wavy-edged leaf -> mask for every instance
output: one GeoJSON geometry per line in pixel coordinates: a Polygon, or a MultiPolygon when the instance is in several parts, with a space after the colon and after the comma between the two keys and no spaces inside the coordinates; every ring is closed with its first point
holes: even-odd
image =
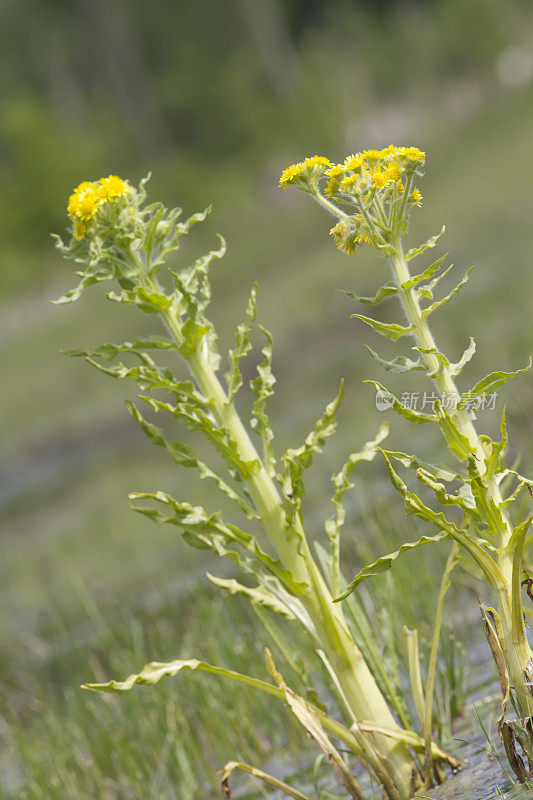
{"type": "Polygon", "coordinates": [[[123,681],[113,680],[101,683],[82,683],[82,688],[101,693],[120,693],[131,690],[135,685],[153,685],[157,683],[163,678],[169,676],[174,676],[183,671],[195,670],[202,671],[228,678],[251,687],[258,689],[279,698],[283,698],[283,694],[278,687],[265,681],[196,659],[178,659],[168,662],[151,662],[145,665],[139,673],[133,674],[123,681]]]}
{"type": "Polygon", "coordinates": [[[140,337],[119,344],[109,343],[105,343],[97,347],[93,350],[81,349],[72,349],[64,352],[68,355],[76,357],[85,357],[89,355],[93,358],[101,358],[109,362],[113,361],[119,353],[130,353],[140,358],[142,362],[150,365],[154,365],[152,359],[146,357],[145,350],[161,350],[176,349],[175,343],[167,337],[159,336],[151,336],[146,338],[140,337]]]}
{"type": "Polygon", "coordinates": [[[459,429],[455,421],[439,401],[435,402],[435,410],[439,426],[451,453],[463,462],[467,462],[470,456],[475,455],[475,447],[463,433],[459,429]]]}
{"type": "Polygon", "coordinates": [[[166,449],[170,454],[175,462],[188,468],[197,468],[201,479],[207,478],[214,481],[219,489],[228,497],[239,506],[248,519],[259,518],[254,510],[235,490],[214,472],[202,461],[197,456],[192,448],[175,440],[167,440],[162,429],[145,420],[133,402],[126,401],[126,407],[133,417],[141,426],[148,439],[153,443],[166,449]]]}
{"type": "Polygon", "coordinates": [[[391,282],[389,282],[379,288],[375,296],[371,297],[362,297],[351,291],[341,290],[344,294],[364,305],[370,305],[374,306],[379,304],[390,297],[398,293],[398,289],[396,285],[391,282]]]}
{"type": "Polygon", "coordinates": [[[415,456],[404,453],[400,451],[383,451],[387,456],[399,462],[404,466],[416,471],[422,469],[429,471],[436,479],[445,480],[449,482],[453,481],[457,479],[463,481],[467,478],[443,464],[431,464],[422,460],[415,456]]]}
{"type": "Polygon", "coordinates": [[[416,286],[424,280],[429,280],[437,271],[449,254],[447,253],[437,259],[422,272],[401,284],[401,289],[408,290],[416,286]]]}
{"type": "Polygon", "coordinates": [[[476,344],[474,338],[470,336],[470,343],[463,353],[459,361],[454,363],[450,363],[449,368],[451,377],[454,378],[458,376],[461,372],[466,364],[471,360],[476,351],[476,344]]]}
{"type": "Polygon", "coordinates": [[[339,594],[340,589],[340,544],[339,537],[340,529],[344,525],[346,513],[343,504],[344,494],[354,486],[350,479],[355,466],[363,461],[372,461],[377,453],[380,444],[388,436],[389,428],[388,423],[382,423],[374,439],[367,442],[359,452],[352,453],[339,472],[331,477],[335,491],[331,500],[336,513],[325,521],[325,529],[330,545],[329,572],[330,576],[330,588],[333,595],[339,594]]]}
{"type": "Polygon", "coordinates": [[[228,579],[218,577],[206,572],[207,578],[214,584],[224,589],[233,595],[238,594],[245,596],[255,605],[260,605],[291,620],[295,619],[294,615],[285,604],[280,602],[277,597],[262,586],[250,587],[244,585],[232,578],[228,579]]]}
{"type": "Polygon", "coordinates": [[[268,785],[290,797],[294,798],[294,800],[311,800],[308,796],[290,786],[283,781],[253,766],[242,762],[228,761],[222,771],[221,784],[222,791],[226,800],[231,800],[231,792],[229,788],[229,777],[234,770],[238,769],[259,779],[268,785]]]}
{"type": "Polygon", "coordinates": [[[427,368],[420,358],[414,361],[405,356],[400,355],[396,357],[391,361],[387,361],[381,357],[366,344],[363,346],[365,346],[372,358],[380,364],[380,366],[388,372],[393,374],[397,374],[409,371],[425,371],[427,368]]]}
{"type": "MultiPolygon", "coordinates": [[[[190,381],[178,381],[171,370],[165,367],[159,367],[149,355],[144,350],[130,349],[125,346],[131,343],[121,345],[110,344],[101,345],[94,350],[81,348],[65,351],[69,355],[76,357],[83,357],[90,364],[100,371],[116,379],[130,378],[134,380],[142,391],[151,391],[157,389],[161,389],[181,400],[185,400],[200,405],[206,404],[206,400],[190,381]],[[120,362],[114,364],[110,363],[119,351],[128,352],[140,360],[141,364],[130,366],[120,362]],[[109,364],[104,364],[98,359],[102,359],[109,364]]],[[[135,340],[131,344],[141,341],[148,342],[152,340],[135,340]]]]}
{"type": "Polygon", "coordinates": [[[443,298],[433,303],[428,307],[422,310],[422,318],[425,319],[436,310],[450,301],[455,295],[459,293],[468,280],[470,275],[474,268],[474,265],[467,270],[463,279],[443,298]]]}
{"type": "Polygon", "coordinates": [[[405,259],[407,262],[409,261],[423,252],[427,249],[435,247],[438,242],[445,232],[445,226],[443,226],[440,232],[434,236],[430,237],[421,245],[408,251],[405,255],[405,259]]]}
{"type": "Polygon", "coordinates": [[[160,524],[168,523],[175,525],[182,530],[185,542],[198,549],[210,549],[220,556],[226,557],[235,562],[243,572],[257,576],[261,565],[278,578],[286,589],[297,597],[306,592],[308,588],[307,584],[296,581],[280,561],[264,551],[254,537],[230,523],[224,523],[219,512],[207,514],[201,506],[193,506],[186,502],[179,502],[164,491],[130,493],[129,497],[133,509],[160,524]],[[134,501],[154,501],[167,509],[170,513],[164,513],[152,506],[136,505],[134,501]],[[245,558],[246,552],[251,558],[245,558]]]}
{"type": "Polygon", "coordinates": [[[392,407],[397,414],[414,423],[423,424],[436,421],[436,416],[431,414],[425,414],[411,409],[407,406],[403,404],[388,390],[379,382],[374,380],[364,380],[364,384],[372,385],[378,391],[385,393],[390,399],[392,407]]]}
{"type": "Polygon", "coordinates": [[[326,407],[322,415],[317,421],[301,446],[295,449],[289,448],[282,457],[283,470],[277,477],[289,506],[292,528],[297,517],[301,520],[301,503],[306,491],[302,478],[303,471],[311,465],[315,454],[321,453],[326,439],[336,431],[336,413],[341,402],[343,394],[343,382],[341,382],[338,394],[326,407]]]}
{"type": "Polygon", "coordinates": [[[230,349],[228,355],[230,363],[230,369],[224,376],[226,381],[228,392],[228,402],[232,401],[243,383],[239,366],[240,362],[248,353],[252,349],[252,345],[249,339],[249,333],[257,314],[257,296],[258,286],[256,282],[252,288],[246,311],[247,319],[246,321],[238,325],[234,338],[235,343],[234,348],[230,349]]]}
{"type": "Polygon", "coordinates": [[[51,301],[54,304],[66,304],[77,301],[80,297],[85,289],[93,285],[103,282],[112,280],[115,276],[111,270],[107,269],[95,272],[79,272],[81,279],[77,286],[70,290],[60,297],[51,301]]]}
{"type": "Polygon", "coordinates": [[[274,456],[272,444],[273,434],[269,418],[265,410],[267,399],[274,394],[273,387],[277,380],[272,372],[272,354],[273,340],[270,332],[260,325],[260,329],[265,336],[267,341],[262,350],[264,360],[257,368],[258,377],[250,382],[250,386],[256,399],[253,405],[252,418],[249,425],[260,437],[262,444],[264,466],[271,477],[275,476],[276,460],[274,456]]]}
{"type": "MultiPolygon", "coordinates": [[[[156,412],[168,411],[177,419],[186,424],[191,431],[199,431],[206,437],[226,461],[231,471],[232,477],[239,481],[246,478],[260,470],[260,465],[257,460],[249,461],[244,461],[241,456],[237,444],[225,427],[218,426],[211,414],[209,404],[204,398],[202,403],[199,397],[194,396],[190,399],[185,392],[177,397],[178,401],[175,405],[149,396],[139,395],[140,398],[156,412]]],[[[171,391],[175,391],[174,387],[171,391]]]]}
{"type": "Polygon", "coordinates": [[[490,394],[492,394],[510,379],[518,375],[529,371],[532,365],[532,357],[530,356],[528,365],[524,368],[509,372],[503,371],[495,371],[486,376],[480,381],[469,391],[462,395],[458,408],[463,408],[470,404],[472,401],[490,394]]]}
{"type": "Polygon", "coordinates": [[[406,543],[400,546],[398,550],[379,558],[371,564],[362,568],[348,585],[343,593],[334,599],[334,603],[344,599],[355,590],[360,583],[368,577],[383,573],[391,568],[395,560],[402,554],[424,545],[427,544],[440,542],[450,538],[450,534],[444,531],[433,536],[422,536],[415,542],[406,543]]]}
{"type": "MultiPolygon", "coordinates": [[[[415,291],[418,300],[426,299],[433,300],[433,292],[438,283],[450,272],[454,265],[452,264],[426,284],[418,287],[415,291]]],[[[440,267],[441,260],[436,262],[440,267]]]]}
{"type": "MultiPolygon", "coordinates": [[[[216,666],[197,659],[177,659],[170,662],[153,662],[146,664],[140,672],[131,675],[123,681],[112,680],[107,682],[82,684],[82,688],[101,693],[120,693],[131,690],[137,685],[152,685],[157,683],[163,678],[169,676],[175,676],[184,671],[201,671],[227,678],[236,682],[261,691],[282,700],[286,699],[285,692],[276,685],[232,670],[216,666]]],[[[347,728],[308,701],[308,705],[318,716],[324,728],[349,746],[357,756],[361,752],[353,733],[347,728]]],[[[400,728],[393,730],[382,728],[378,732],[397,739],[419,749],[423,744],[421,738],[411,731],[405,731],[400,728]]],[[[437,758],[447,760],[446,754],[435,748],[435,754],[437,758]]],[[[373,730],[372,725],[366,725],[369,730],[373,730]]]]}
{"type": "Polygon", "coordinates": [[[376,332],[389,339],[396,341],[403,336],[412,334],[412,330],[411,326],[403,326],[393,323],[384,323],[369,317],[358,314],[354,314],[349,317],[359,319],[371,327],[376,332]]]}
{"type": "Polygon", "coordinates": [[[436,512],[426,506],[420,498],[410,490],[394,470],[384,451],[382,451],[392,485],[403,497],[407,514],[413,514],[433,524],[452,538],[467,551],[481,568],[490,584],[497,589],[504,587],[506,582],[500,568],[481,543],[446,519],[442,512],[436,512]]]}
{"type": "Polygon", "coordinates": [[[494,536],[496,541],[498,541],[498,537],[505,536],[507,528],[506,522],[498,505],[492,496],[485,482],[484,476],[480,475],[475,458],[471,455],[468,461],[470,485],[476,505],[482,520],[488,523],[490,530],[494,536]]]}
{"type": "Polygon", "coordinates": [[[427,487],[432,490],[438,502],[444,505],[454,505],[458,506],[477,521],[481,520],[470,492],[470,497],[466,497],[460,492],[457,494],[451,494],[446,491],[446,487],[436,479],[434,475],[430,472],[420,467],[416,473],[417,478],[427,487]]]}
{"type": "Polygon", "coordinates": [[[437,359],[438,365],[435,369],[431,370],[426,366],[428,370],[428,377],[434,378],[443,371],[444,368],[449,366],[449,362],[446,356],[436,348],[423,348],[419,346],[414,346],[413,349],[420,352],[424,355],[433,356],[437,359]]]}
{"type": "Polygon", "coordinates": [[[506,404],[500,417],[500,429],[502,437],[500,442],[496,442],[489,437],[484,435],[479,436],[485,455],[485,472],[488,477],[492,478],[504,469],[503,456],[506,450],[509,439],[505,420],[506,414],[506,404]]]}

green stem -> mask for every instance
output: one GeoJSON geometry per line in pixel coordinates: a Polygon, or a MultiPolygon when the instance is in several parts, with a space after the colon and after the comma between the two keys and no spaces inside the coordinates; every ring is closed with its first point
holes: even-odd
{"type": "MultiPolygon", "coordinates": [[[[277,488],[262,462],[233,404],[229,400],[208,358],[203,339],[194,353],[184,356],[202,393],[212,400],[212,411],[218,423],[226,429],[236,443],[241,458],[245,461],[257,461],[261,466],[248,477],[249,490],[257,511],[280,558],[295,579],[311,585],[311,591],[304,594],[301,598],[317,630],[321,645],[336,673],[356,720],[371,720],[383,728],[398,729],[397,724],[364,658],[350,634],[340,604],[335,604],[319,569],[313,558],[301,524],[296,520],[298,537],[287,537],[285,514],[277,488]]],[[[410,797],[413,783],[414,762],[406,745],[389,737],[371,733],[367,734],[369,746],[376,749],[385,769],[391,777],[402,799],[410,797]]],[[[182,344],[181,321],[175,309],[171,306],[160,313],[171,337],[179,349],[182,344]]],[[[131,256],[135,264],[141,284],[152,291],[161,292],[161,287],[150,277],[142,260],[132,251],[131,256]]]]}
{"type": "MultiPolygon", "coordinates": [[[[505,580],[505,585],[499,587],[499,607],[504,635],[503,647],[507,657],[512,680],[524,716],[533,715],[533,696],[524,686],[525,676],[530,676],[533,668],[533,656],[526,637],[522,611],[521,587],[513,592],[513,554],[507,547],[512,534],[512,527],[504,510],[500,510],[505,528],[494,531],[498,550],[498,564],[505,580]]],[[[422,351],[438,350],[426,319],[423,316],[415,289],[408,286],[411,276],[402,248],[401,235],[392,243],[395,251],[390,260],[392,270],[406,316],[417,344],[422,351]]],[[[461,397],[449,368],[441,364],[436,356],[430,352],[421,352],[429,373],[433,375],[434,384],[442,397],[461,397]]],[[[456,410],[454,420],[459,430],[469,441],[476,454],[476,464],[482,479],[485,471],[485,455],[479,436],[465,408],[456,410]]],[[[483,482],[486,498],[502,509],[503,500],[498,486],[492,476],[487,476],[483,482]]]]}

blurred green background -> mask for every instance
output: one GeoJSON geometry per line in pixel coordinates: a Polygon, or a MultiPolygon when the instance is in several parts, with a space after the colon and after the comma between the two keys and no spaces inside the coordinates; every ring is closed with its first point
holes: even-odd
{"type": "MultiPolygon", "coordinates": [[[[228,254],[214,272],[213,316],[225,345],[242,316],[251,284],[260,281],[260,319],[274,333],[278,391],[270,407],[280,450],[299,443],[344,375],[347,389],[338,435],[311,473],[307,507],[310,531],[317,536],[328,513],[329,474],[384,421],[363,378],[383,378],[361,344],[388,350],[348,315],[358,309],[337,288],[371,295],[386,276],[386,263],[365,252],[356,259],[339,255],[328,238],[329,221],[299,193],[277,189],[278,173],[290,162],[319,152],[335,160],[371,145],[414,144],[428,151],[423,207],[414,217],[410,237],[415,244],[447,225],[446,247],[459,270],[478,265],[464,293],[434,320],[439,341],[450,356],[458,357],[473,334],[479,347],[466,379],[474,381],[492,369],[522,367],[531,351],[533,124],[533,7],[528,0],[198,0],[194,2],[149,0],[5,0],[0,11],[0,370],[2,389],[0,464],[0,566],[1,798],[216,798],[216,771],[229,757],[297,768],[313,751],[283,712],[258,698],[233,692],[209,677],[185,677],[119,700],[88,696],[76,688],[83,679],[123,676],[147,660],[197,656],[262,676],[263,633],[250,610],[234,598],[219,598],[202,574],[207,565],[170,530],[157,529],[127,508],[127,491],[162,488],[213,508],[213,498],[150,446],[122,406],[135,392],[60,354],[61,349],[126,339],[148,323],[103,300],[97,289],[72,306],[56,307],[48,302],[75,283],[72,267],[54,252],[49,232],[64,230],[66,197],[78,182],[115,172],[136,182],[150,171],[149,195],[192,213],[213,202],[214,213],[185,246],[181,263],[213,246],[218,231],[228,239],[228,254]]],[[[397,497],[391,495],[380,463],[360,470],[345,532],[347,569],[414,533],[397,497]]],[[[430,596],[443,558],[423,554],[409,558],[397,580],[395,626],[431,618],[433,597],[409,591],[415,569],[430,596]]],[[[512,439],[531,467],[529,411],[533,397],[531,378],[525,377],[498,398],[497,412],[507,400],[512,439]]],[[[391,448],[434,452],[433,431],[416,431],[417,447],[410,446],[411,429],[392,418],[391,448]]],[[[368,601],[379,609],[391,592],[376,581],[368,584],[368,601]]],[[[484,412],[481,428],[494,431],[497,413],[484,412]]],[[[416,384],[388,381],[397,392],[417,390],[416,384]]]]}

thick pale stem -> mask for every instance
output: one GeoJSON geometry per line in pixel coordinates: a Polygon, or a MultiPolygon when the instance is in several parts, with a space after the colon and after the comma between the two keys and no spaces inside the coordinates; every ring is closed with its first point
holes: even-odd
{"type": "MultiPolygon", "coordinates": [[[[516,617],[514,627],[512,614],[513,596],[512,586],[513,570],[513,555],[507,548],[512,532],[512,527],[503,509],[504,530],[495,531],[498,547],[498,563],[506,584],[499,589],[499,611],[501,616],[504,639],[503,643],[513,684],[524,716],[533,714],[533,699],[529,690],[524,687],[524,679],[530,680],[533,664],[533,654],[528,643],[521,613],[516,617]]],[[[390,258],[391,267],[405,313],[415,339],[422,351],[437,350],[436,344],[427,322],[424,317],[414,287],[405,288],[411,277],[402,249],[401,236],[393,244],[396,253],[390,258]]],[[[441,364],[436,356],[424,351],[422,356],[438,391],[443,399],[461,397],[448,367],[441,364]]],[[[479,437],[466,409],[458,409],[454,416],[458,429],[470,442],[476,454],[476,462],[480,475],[484,474],[485,455],[479,437]]],[[[501,509],[503,500],[499,487],[493,478],[488,476],[485,484],[487,497],[501,509]]],[[[520,596],[515,592],[514,603],[521,603],[520,596]]]]}
{"type": "MultiPolygon", "coordinates": [[[[247,461],[257,460],[261,465],[260,470],[251,474],[248,481],[250,493],[280,558],[296,579],[311,583],[312,591],[301,598],[317,629],[321,644],[335,670],[357,720],[372,720],[385,727],[397,727],[393,716],[366,663],[349,632],[341,607],[334,603],[320,571],[311,555],[303,530],[299,529],[299,541],[289,540],[286,533],[286,524],[280,496],[272,479],[266,470],[233,405],[229,403],[226,394],[210,364],[205,353],[197,352],[187,360],[203,394],[213,399],[213,410],[220,424],[229,430],[238,447],[240,456],[247,461]]],[[[413,761],[405,745],[386,737],[370,735],[383,754],[385,763],[402,797],[410,797],[413,775],[413,761]]],[[[171,334],[179,342],[179,325],[170,312],[165,312],[163,316],[171,334]]]]}
{"type": "MultiPolygon", "coordinates": [[[[298,538],[291,539],[287,534],[284,512],[280,496],[271,477],[265,468],[240,418],[219,381],[201,344],[186,360],[202,393],[213,400],[213,412],[219,423],[228,430],[236,443],[241,458],[245,461],[258,461],[261,469],[251,473],[248,482],[250,493],[267,532],[282,562],[296,580],[311,583],[311,590],[301,598],[317,630],[321,646],[336,671],[341,686],[356,720],[372,721],[378,727],[393,729],[398,727],[384,697],[349,631],[340,605],[333,603],[331,594],[312,556],[303,531],[299,526],[298,538]]],[[[372,733],[367,734],[369,745],[375,745],[384,773],[384,785],[391,780],[396,792],[388,792],[392,800],[407,800],[412,794],[416,773],[416,766],[406,745],[387,736],[372,733]]],[[[182,344],[181,324],[172,307],[160,313],[172,338],[178,347],[182,344]]],[[[130,255],[136,266],[140,282],[149,290],[161,292],[157,282],[150,278],[143,261],[132,251],[130,255]]]]}

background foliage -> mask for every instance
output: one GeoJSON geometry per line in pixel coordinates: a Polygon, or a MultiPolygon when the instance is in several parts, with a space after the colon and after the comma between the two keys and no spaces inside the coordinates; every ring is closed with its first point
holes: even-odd
{"type": "MultiPolygon", "coordinates": [[[[66,196],[80,180],[115,172],[136,181],[151,169],[150,195],[191,213],[214,201],[215,213],[183,252],[181,261],[212,247],[218,230],[228,238],[230,252],[214,273],[214,320],[226,337],[241,316],[252,281],[260,281],[260,314],[274,334],[278,392],[271,409],[283,447],[297,443],[345,375],[346,397],[340,420],[344,432],[317,464],[306,504],[310,519],[323,517],[331,474],[343,457],[373,435],[382,418],[362,377],[379,377],[361,344],[366,332],[347,315],[356,309],[336,288],[372,295],[382,263],[340,256],[327,238],[328,223],[297,194],[276,189],[278,172],[292,160],[318,152],[339,159],[348,152],[393,141],[417,144],[429,153],[422,208],[412,237],[419,240],[447,225],[447,246],[460,266],[480,265],[464,294],[435,326],[448,351],[459,353],[474,334],[480,351],[468,374],[475,380],[493,368],[522,366],[530,351],[531,241],[530,143],[533,133],[533,10],[527,0],[430,0],[415,2],[237,0],[179,3],[114,0],[6,0],[0,28],[0,176],[0,369],[2,376],[0,467],[1,560],[0,683],[5,702],[0,720],[2,797],[85,797],[125,798],[133,796],[203,798],[214,771],[228,758],[266,762],[277,751],[289,749],[288,770],[306,763],[295,728],[257,697],[223,699],[215,679],[193,677],[118,701],[85,696],[76,687],[83,680],[124,673],[152,658],[201,657],[263,676],[261,630],[236,598],[221,602],[201,574],[204,568],[170,531],[157,531],[127,509],[126,491],[162,488],[208,504],[202,490],[149,446],[119,402],[129,393],[76,360],[67,361],[58,350],[121,339],[140,332],[132,315],[88,298],[70,309],[47,304],[72,283],[69,267],[54,253],[48,233],[63,230],[66,196]],[[258,719],[251,736],[240,721],[253,704],[258,719]],[[223,643],[216,634],[222,626],[229,634],[223,643]]],[[[388,544],[414,537],[378,463],[367,468],[349,509],[352,565],[391,549],[388,544]]],[[[364,599],[384,608],[394,600],[398,630],[431,610],[437,566],[422,553],[410,558],[394,589],[370,580],[364,599]],[[405,591],[414,570],[424,575],[424,594],[405,591]]],[[[506,392],[512,441],[526,452],[532,381],[526,379],[506,392]]],[[[390,447],[406,449],[408,432],[394,419],[390,447]]],[[[481,422],[492,431],[501,406],[481,422]]],[[[417,390],[399,382],[390,386],[397,393],[417,390]]],[[[435,443],[421,440],[429,453],[435,443]]]]}

